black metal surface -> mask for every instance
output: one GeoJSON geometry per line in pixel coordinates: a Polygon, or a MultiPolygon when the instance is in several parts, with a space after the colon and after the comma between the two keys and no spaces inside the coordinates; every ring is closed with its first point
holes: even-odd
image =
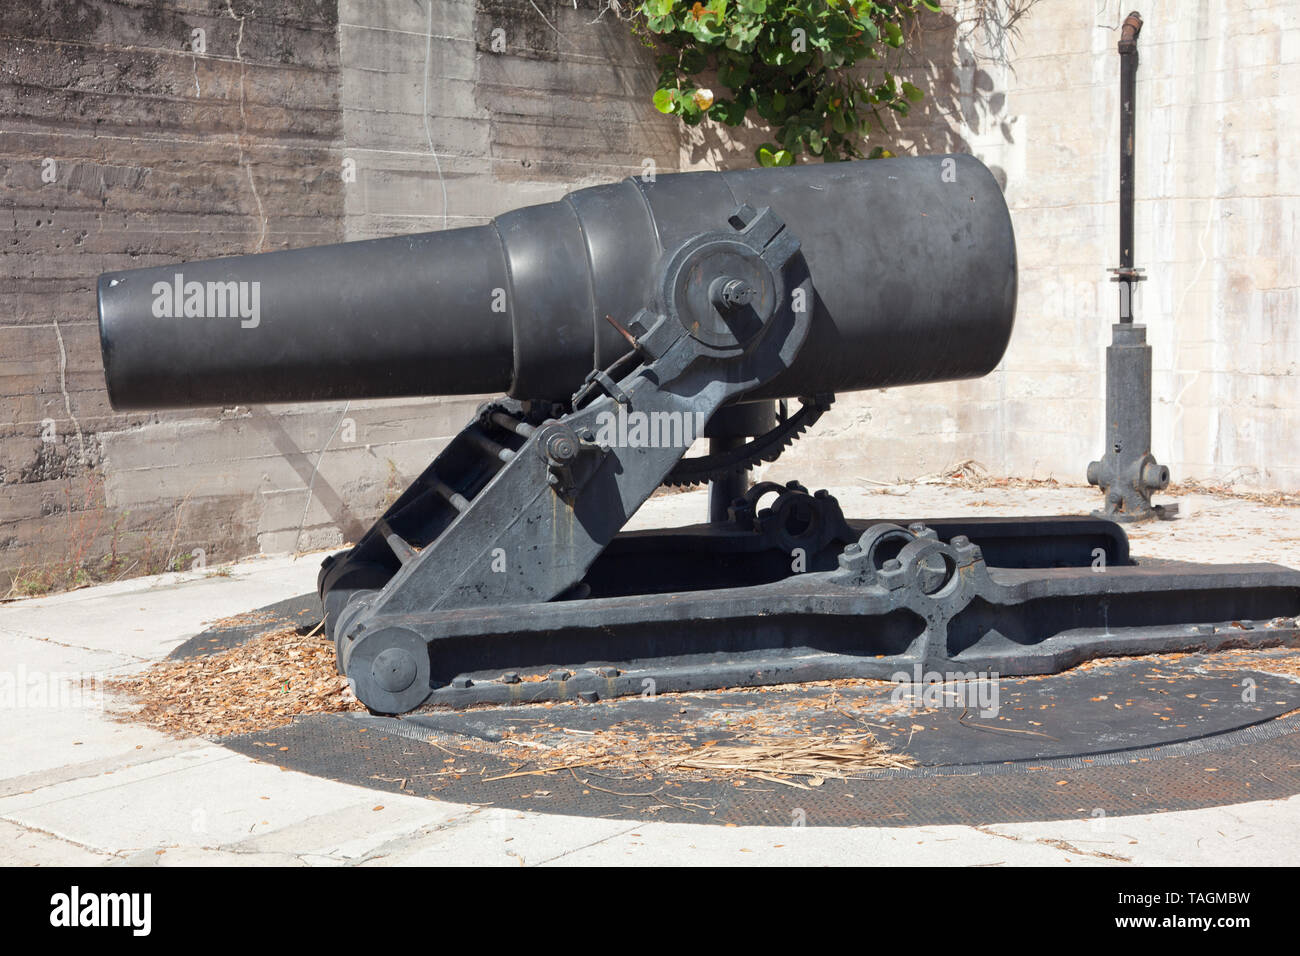
{"type": "Polygon", "coordinates": [[[896,826],[1086,819],[1103,826],[1105,818],[1291,796],[1300,791],[1300,718],[1284,715],[1300,704],[1300,684],[1267,674],[1268,656],[1235,670],[1205,672],[1206,659],[1112,662],[1086,672],[1001,682],[1002,720],[982,719],[958,706],[881,713],[877,705],[895,691],[870,685],[677,695],[607,702],[412,714],[403,719],[334,715],[300,719],[291,726],[225,739],[222,745],[283,766],[379,790],[506,808],[583,816],[723,825],[896,826]],[[507,773],[547,768],[544,746],[533,763],[522,763],[508,744],[520,734],[561,745],[593,731],[619,733],[650,741],[652,733],[693,745],[745,738],[755,717],[787,719],[791,736],[872,733],[920,762],[915,769],[863,772],[808,788],[807,778],[789,777],[795,787],[745,775],[648,770],[636,761],[493,780],[507,773]],[[1245,679],[1255,682],[1258,704],[1241,701],[1245,679]]]}
{"type": "Polygon", "coordinates": [[[802,240],[815,285],[811,335],[796,364],[753,396],[777,397],[977,377],[999,362],[1011,333],[1016,297],[1016,258],[1009,213],[993,175],[970,155],[919,157],[730,172],[674,174],[578,190],[559,202],[520,209],[479,227],[105,274],[99,281],[99,320],[108,392],[116,409],[377,397],[506,392],[519,398],[565,400],[592,368],[605,368],[628,348],[606,316],[624,324],[654,297],[661,259],[693,235],[717,229],[739,204],[772,208],[802,240]],[[258,322],[214,314],[168,317],[155,314],[159,291],[172,288],[179,274],[185,283],[249,283],[258,283],[258,322]]]}
{"type": "Polygon", "coordinates": [[[893,684],[841,681],[833,687],[789,685],[760,691],[671,694],[544,709],[533,706],[483,708],[467,712],[425,708],[402,717],[407,726],[497,741],[543,726],[551,731],[542,742],[565,743],[565,732],[618,731],[649,739],[651,734],[680,736],[696,745],[741,738],[752,732],[742,719],[761,714],[761,728],[774,727],[788,735],[841,735],[868,730],[895,753],[908,754],[923,768],[960,768],[1113,754],[1211,737],[1276,719],[1300,708],[1300,682],[1263,672],[1271,653],[1261,651],[1254,657],[1251,692],[1243,694],[1243,668],[1204,671],[1203,664],[1214,656],[1116,660],[1041,678],[1001,678],[996,681],[925,683],[916,672],[893,684]]]}

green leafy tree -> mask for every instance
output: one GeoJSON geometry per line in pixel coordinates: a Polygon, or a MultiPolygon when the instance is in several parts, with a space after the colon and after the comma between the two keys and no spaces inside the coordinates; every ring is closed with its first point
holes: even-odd
{"type": "MultiPolygon", "coordinates": [[[[891,3],[860,0],[644,0],[633,7],[636,23],[658,40],[660,77],[653,101],[659,112],[678,116],[688,125],[697,125],[706,116],[732,127],[740,125],[751,110],[775,132],[777,142],[760,145],[755,156],[762,166],[789,166],[804,151],[828,161],[859,158],[873,120],[883,129],[882,109],[903,114],[924,95],[916,86],[899,80],[884,66],[868,71],[853,68],[863,61],[879,61],[883,53],[903,46],[905,26],[923,9],[939,12],[936,0],[903,0],[891,3]],[[698,84],[698,77],[713,70],[724,95],[698,84]]],[[[877,146],[872,155],[885,153],[877,146]]]]}

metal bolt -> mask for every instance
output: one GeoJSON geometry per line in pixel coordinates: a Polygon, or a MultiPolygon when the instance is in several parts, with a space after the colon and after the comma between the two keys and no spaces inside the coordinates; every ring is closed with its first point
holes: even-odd
{"type": "Polygon", "coordinates": [[[618,668],[608,666],[597,667],[596,672],[600,677],[611,678],[620,676],[620,672],[618,668]]]}
{"type": "Polygon", "coordinates": [[[458,676],[451,681],[451,686],[454,688],[463,689],[468,688],[473,686],[473,682],[470,678],[463,676],[458,676]]]}
{"type": "Polygon", "coordinates": [[[548,680],[560,682],[566,681],[572,676],[570,672],[562,669],[558,669],[550,672],[547,676],[548,680]]]}
{"type": "Polygon", "coordinates": [[[500,679],[502,683],[509,684],[516,684],[521,682],[521,678],[519,674],[515,672],[506,672],[500,679]]]}
{"type": "Polygon", "coordinates": [[[561,434],[552,435],[547,445],[548,455],[557,460],[562,461],[571,460],[576,454],[576,448],[568,436],[561,434]]]}
{"type": "Polygon", "coordinates": [[[861,546],[856,543],[849,543],[844,549],[844,554],[858,554],[861,550],[861,546]]]}
{"type": "Polygon", "coordinates": [[[925,525],[921,522],[914,522],[908,525],[908,530],[915,535],[921,535],[926,529],[925,525]]]}
{"type": "Polygon", "coordinates": [[[710,294],[715,306],[724,311],[734,310],[750,303],[757,296],[755,291],[744,279],[721,277],[713,282],[710,294]]]}
{"type": "Polygon", "coordinates": [[[584,691],[577,695],[578,699],[586,703],[596,703],[599,699],[599,694],[594,691],[584,691]]]}
{"type": "Polygon", "coordinates": [[[951,539],[950,545],[956,548],[964,548],[970,545],[970,541],[968,537],[964,535],[958,535],[951,539]]]}
{"type": "Polygon", "coordinates": [[[884,562],[882,570],[889,572],[899,571],[902,567],[901,562],[897,559],[891,558],[884,562]]]}

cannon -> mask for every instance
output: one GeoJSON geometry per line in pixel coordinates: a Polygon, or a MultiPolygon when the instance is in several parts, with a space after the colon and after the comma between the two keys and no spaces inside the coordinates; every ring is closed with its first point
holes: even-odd
{"type": "Polygon", "coordinates": [[[100,334],[109,397],[117,409],[436,395],[493,395],[353,547],[325,559],[318,581],[325,623],[356,696],[375,712],[397,715],[420,707],[604,697],[912,672],[1048,674],[1091,657],[1296,640],[1300,573],[1274,565],[1186,566],[1134,561],[1121,526],[1103,517],[848,519],[828,492],[747,479],[809,429],[842,392],[980,377],[999,364],[1013,330],[1017,285],[1016,252],[1009,212],[994,176],[973,157],[952,155],[726,172],[681,173],[576,190],[557,202],[518,209],[484,226],[104,274],[98,284],[100,334]],[[709,484],[709,521],[686,528],[626,531],[626,523],[661,485],[709,484]]]}

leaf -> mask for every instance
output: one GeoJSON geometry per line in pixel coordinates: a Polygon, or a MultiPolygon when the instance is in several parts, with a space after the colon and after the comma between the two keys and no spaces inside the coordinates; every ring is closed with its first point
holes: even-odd
{"type": "Polygon", "coordinates": [[[655,92],[653,100],[655,108],[662,113],[667,114],[671,114],[674,110],[674,100],[671,91],[664,89],[660,89],[655,92]]]}
{"type": "Polygon", "coordinates": [[[903,94],[912,102],[920,102],[924,97],[924,92],[914,85],[909,82],[904,81],[901,85],[903,94]]]}

